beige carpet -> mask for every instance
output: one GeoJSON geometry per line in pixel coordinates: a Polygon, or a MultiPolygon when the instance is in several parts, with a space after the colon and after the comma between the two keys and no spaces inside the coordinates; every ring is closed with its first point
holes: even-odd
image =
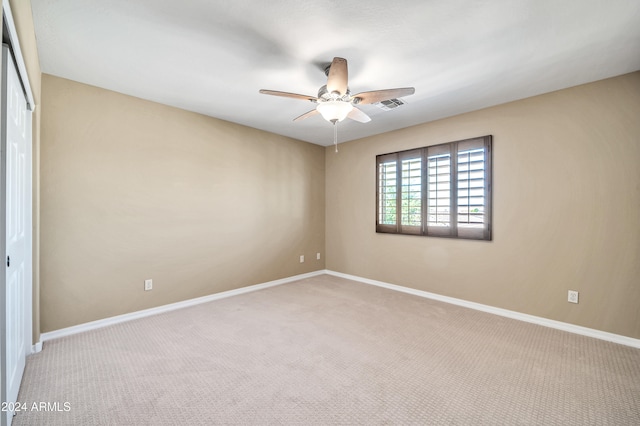
{"type": "Polygon", "coordinates": [[[19,399],[30,407],[33,402],[58,403],[59,411],[25,411],[14,417],[14,425],[156,425],[269,424],[298,425],[363,424],[478,425],[482,424],[587,425],[640,425],[640,354],[639,350],[325,275],[44,343],[43,352],[29,357],[19,399]]]}

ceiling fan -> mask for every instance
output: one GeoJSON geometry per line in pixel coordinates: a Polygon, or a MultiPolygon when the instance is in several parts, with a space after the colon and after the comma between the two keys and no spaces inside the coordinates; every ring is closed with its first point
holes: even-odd
{"type": "Polygon", "coordinates": [[[347,118],[363,123],[371,121],[370,117],[354,105],[375,103],[414,94],[416,90],[412,87],[378,90],[358,93],[352,96],[348,86],[348,71],[347,60],[336,56],[328,67],[324,68],[327,76],[327,83],[319,89],[317,97],[313,96],[279,91],[261,89],[259,93],[270,95],[305,100],[317,104],[316,108],[297,117],[292,121],[299,121],[320,113],[324,119],[334,124],[334,142],[337,151],[337,123],[347,118]]]}

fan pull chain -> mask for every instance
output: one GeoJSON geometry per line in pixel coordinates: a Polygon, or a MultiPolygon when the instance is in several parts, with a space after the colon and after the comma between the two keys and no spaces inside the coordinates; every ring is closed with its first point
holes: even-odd
{"type": "Polygon", "coordinates": [[[334,129],[334,140],[335,152],[338,153],[337,140],[337,120],[331,120],[333,121],[334,129]]]}

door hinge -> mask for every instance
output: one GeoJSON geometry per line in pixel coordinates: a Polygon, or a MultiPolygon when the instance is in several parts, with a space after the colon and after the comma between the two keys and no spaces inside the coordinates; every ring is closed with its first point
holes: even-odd
{"type": "Polygon", "coordinates": [[[7,256],[7,267],[10,267],[10,256],[7,256]]]}

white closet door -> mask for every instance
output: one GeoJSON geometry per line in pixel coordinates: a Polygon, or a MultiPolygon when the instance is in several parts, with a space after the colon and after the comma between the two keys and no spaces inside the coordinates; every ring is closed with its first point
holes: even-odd
{"type": "MultiPolygon", "coordinates": [[[[30,238],[31,216],[30,154],[31,140],[31,114],[27,109],[27,104],[21,83],[12,58],[6,46],[3,45],[3,78],[1,161],[2,191],[2,208],[0,208],[5,238],[5,259],[0,259],[5,265],[4,287],[2,293],[3,318],[2,343],[2,400],[8,402],[16,402],[24,370],[26,355],[31,343],[30,332],[26,327],[30,324],[31,284],[30,238]]],[[[10,425],[13,413],[3,412],[2,424],[10,425]]]]}

